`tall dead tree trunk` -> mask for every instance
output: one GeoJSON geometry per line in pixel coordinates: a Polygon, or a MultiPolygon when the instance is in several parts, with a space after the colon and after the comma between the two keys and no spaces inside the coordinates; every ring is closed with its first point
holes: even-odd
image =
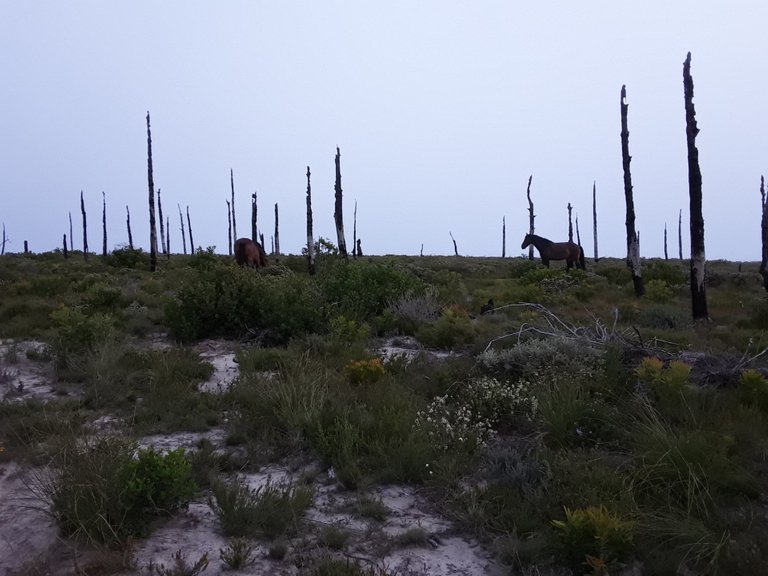
{"type": "Polygon", "coordinates": [[[74,236],[73,235],[73,229],[71,211],[69,213],[69,235],[70,251],[74,251],[73,240],[74,236]]]}
{"type": "Polygon", "coordinates": [[[88,259],[88,254],[87,231],[87,221],[85,208],[83,196],[83,192],[81,189],[80,200],[81,209],[83,232],[83,252],[84,260],[87,261],[88,259]]]}
{"type": "Polygon", "coordinates": [[[697,125],[693,100],[694,94],[694,86],[690,71],[691,55],[689,51],[684,64],[683,71],[686,120],[686,134],[688,157],[690,209],[691,257],[690,266],[690,278],[693,320],[707,319],[708,315],[705,284],[705,268],[706,262],[704,236],[704,223],[702,209],[702,177],[698,160],[698,151],[695,144],[696,137],[699,132],[697,125]]]}
{"type": "Polygon", "coordinates": [[[454,249],[454,254],[455,256],[459,256],[457,248],[457,244],[451,232],[449,230],[449,234],[452,240],[454,249]]]}
{"type": "Polygon", "coordinates": [[[344,231],[343,218],[343,195],[341,183],[340,156],[340,151],[338,145],[335,160],[335,200],[334,219],[336,228],[339,254],[346,260],[348,256],[347,251],[344,231]]]}
{"type": "Polygon", "coordinates": [[[363,257],[363,253],[361,245],[361,240],[359,237],[356,242],[356,252],[357,258],[361,258],[363,257]]]}
{"type": "Polygon", "coordinates": [[[316,270],[315,267],[315,251],[313,235],[313,222],[311,196],[311,184],[310,179],[311,175],[309,166],[308,165],[306,175],[307,179],[306,202],[306,206],[307,210],[306,214],[307,232],[307,249],[308,269],[309,275],[314,275],[316,270]]]}
{"type": "Polygon", "coordinates": [[[237,239],[236,225],[235,206],[235,194],[234,190],[233,169],[231,169],[230,172],[231,194],[231,202],[232,224],[234,238],[237,239]]]}
{"type": "Polygon", "coordinates": [[[6,230],[4,222],[3,221],[2,228],[2,243],[0,247],[0,255],[4,255],[5,251],[6,243],[6,230]]]}
{"type": "Polygon", "coordinates": [[[150,271],[156,271],[157,265],[157,237],[155,213],[155,200],[152,157],[152,147],[150,121],[150,114],[147,112],[146,120],[147,126],[148,187],[149,218],[150,236],[150,271]]]}
{"type": "Polygon", "coordinates": [[[596,263],[599,259],[598,254],[598,235],[597,220],[596,197],[596,182],[593,181],[593,230],[594,252],[594,260],[596,263]]]}
{"type": "Polygon", "coordinates": [[[157,205],[159,218],[160,228],[160,238],[161,250],[163,254],[167,254],[166,253],[165,228],[162,208],[161,197],[161,190],[159,187],[157,190],[157,205]]]}
{"type": "Polygon", "coordinates": [[[506,233],[505,216],[503,216],[502,227],[502,258],[506,258],[506,233]]]}
{"type": "Polygon", "coordinates": [[[275,221],[274,244],[274,248],[273,252],[274,254],[275,262],[279,261],[280,252],[279,235],[279,220],[278,203],[275,203],[275,221]]]}
{"type": "Polygon", "coordinates": [[[639,248],[639,238],[635,228],[635,217],[633,197],[633,191],[630,168],[631,157],[629,153],[629,134],[627,126],[627,116],[628,106],[626,102],[626,89],[623,84],[621,91],[620,109],[621,113],[621,139],[625,197],[626,203],[627,256],[627,264],[631,271],[635,294],[638,298],[645,293],[641,272],[639,248]]]}
{"type": "MultiPolygon", "coordinates": [[[[528,181],[527,190],[527,196],[529,208],[528,207],[529,215],[529,234],[533,235],[535,231],[534,222],[535,217],[534,210],[534,206],[531,199],[530,190],[531,185],[532,181],[532,176],[531,174],[528,181]]],[[[533,245],[529,245],[529,252],[528,256],[529,260],[533,261],[534,257],[534,249],[533,245]]]]}
{"type": "Polygon", "coordinates": [[[759,271],[763,279],[763,284],[766,291],[768,291],[768,212],[766,204],[766,194],[765,190],[764,177],[761,176],[760,188],[761,198],[761,234],[762,254],[761,263],[759,271]]]}
{"type": "Polygon", "coordinates": [[[28,242],[29,241],[25,240],[23,242],[23,248],[24,254],[28,254],[29,253],[28,242]]]}
{"type": "Polygon", "coordinates": [[[572,212],[572,207],[570,203],[569,202],[567,206],[568,214],[568,240],[569,242],[573,242],[573,235],[572,212]]]}
{"type": "Polygon", "coordinates": [[[190,254],[193,255],[195,254],[195,247],[194,243],[189,210],[188,204],[186,210],[187,221],[189,237],[190,250],[190,254]]]}
{"type": "Polygon", "coordinates": [[[180,208],[180,204],[177,203],[179,213],[180,223],[180,228],[183,244],[183,254],[186,255],[187,253],[186,240],[186,236],[184,224],[183,216],[182,212],[180,208]]]}
{"type": "Polygon", "coordinates": [[[128,237],[129,249],[133,250],[134,246],[133,243],[131,227],[130,220],[130,214],[128,205],[126,205],[127,218],[126,220],[128,237]]]}
{"type": "Polygon", "coordinates": [[[664,260],[668,260],[667,236],[667,226],[665,222],[664,229],[664,260]]]}
{"type": "Polygon", "coordinates": [[[577,243],[578,246],[581,246],[580,234],[579,230],[578,215],[578,213],[575,218],[575,223],[577,243]]]}
{"type": "Polygon", "coordinates": [[[356,250],[357,242],[356,222],[357,206],[357,201],[355,200],[353,216],[353,259],[357,259],[357,248],[356,250]]]}
{"type": "Polygon", "coordinates": [[[255,191],[251,196],[252,200],[251,223],[251,238],[253,242],[256,242],[258,237],[257,220],[257,192],[255,191]]]}
{"type": "Polygon", "coordinates": [[[106,206],[105,193],[106,192],[102,191],[103,199],[103,211],[102,215],[103,233],[103,237],[102,256],[105,257],[107,256],[107,237],[106,214],[106,206]]]}
{"type": "Polygon", "coordinates": [[[170,248],[170,229],[169,218],[170,217],[166,216],[166,251],[167,259],[170,260],[171,251],[170,248]]]}
{"type": "Polygon", "coordinates": [[[67,237],[67,235],[66,234],[67,233],[63,234],[63,253],[64,259],[68,259],[67,237]]]}
{"type": "Polygon", "coordinates": [[[232,257],[233,244],[232,229],[231,205],[229,200],[226,200],[227,207],[228,213],[228,255],[232,257]]]}
{"type": "Polygon", "coordinates": [[[678,229],[678,234],[679,254],[679,258],[682,262],[683,258],[682,239],[682,208],[679,212],[678,229]]]}

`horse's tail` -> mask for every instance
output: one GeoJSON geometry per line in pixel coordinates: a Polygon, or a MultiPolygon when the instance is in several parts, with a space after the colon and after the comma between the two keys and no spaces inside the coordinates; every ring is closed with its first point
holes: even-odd
{"type": "Polygon", "coordinates": [[[583,247],[579,246],[579,263],[582,270],[586,270],[585,259],[583,247]]]}

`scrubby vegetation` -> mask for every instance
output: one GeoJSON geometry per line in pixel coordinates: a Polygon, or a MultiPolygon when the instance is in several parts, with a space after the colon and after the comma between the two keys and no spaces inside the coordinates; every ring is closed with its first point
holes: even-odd
{"type": "MultiPolygon", "coordinates": [[[[613,574],[632,564],[649,574],[764,574],[768,568],[765,509],[768,443],[767,321],[768,303],[755,265],[711,263],[710,323],[694,325],[690,319],[686,267],[677,261],[649,261],[645,267],[647,296],[636,300],[625,263],[605,258],[585,272],[548,269],[523,259],[381,257],[343,263],[321,254],[316,277],[306,275],[301,257],[282,257],[281,265],[258,271],[240,269],[209,251],[161,262],[161,270],[150,276],[142,251],[123,251],[86,263],[52,254],[0,257],[0,339],[41,339],[48,347],[28,359],[50,367],[62,398],[21,401],[0,372],[0,459],[50,464],[51,473],[39,484],[62,534],[116,546],[151,532],[154,521],[178,509],[203,490],[229,541],[220,558],[234,568],[251,562],[253,538],[267,539],[274,560],[291,553],[284,542],[309,529],[302,519],[313,498],[312,482],[250,487],[236,474],[287,458],[312,459],[350,490],[361,490],[355,514],[382,522],[390,513],[380,500],[365,496],[365,489],[378,483],[412,483],[421,487],[439,510],[487,545],[513,570],[569,570],[573,573],[613,574]],[[212,369],[191,346],[213,336],[238,341],[239,378],[227,389],[215,394],[198,389],[212,369]],[[140,451],[132,438],[157,432],[204,431],[222,425],[230,452],[221,454],[205,443],[194,453],[140,451]],[[376,342],[378,337],[410,338],[445,355],[380,356],[376,342]],[[104,415],[118,419],[118,431],[94,438],[91,425],[104,415]],[[167,347],[149,347],[147,337],[167,333],[167,347]],[[480,316],[480,306],[493,298],[495,312],[480,316]]],[[[324,555],[307,565],[310,574],[374,573],[373,569],[324,555]]],[[[315,535],[326,555],[345,549],[349,533],[327,526],[315,535]]],[[[4,363],[11,367],[20,353],[10,347],[4,363]]],[[[429,535],[413,532],[409,546],[429,535]]]]}

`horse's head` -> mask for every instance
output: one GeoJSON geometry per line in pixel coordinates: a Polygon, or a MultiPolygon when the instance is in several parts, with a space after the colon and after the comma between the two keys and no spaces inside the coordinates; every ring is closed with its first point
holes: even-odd
{"type": "Polygon", "coordinates": [[[530,233],[526,234],[521,246],[521,249],[524,249],[528,247],[532,242],[532,236],[530,233]]]}

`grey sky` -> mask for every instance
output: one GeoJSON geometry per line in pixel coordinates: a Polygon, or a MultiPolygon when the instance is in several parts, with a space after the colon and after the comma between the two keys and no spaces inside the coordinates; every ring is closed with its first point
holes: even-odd
{"type": "Polygon", "coordinates": [[[180,250],[177,204],[189,205],[196,244],[226,253],[226,207],[230,168],[234,169],[238,235],[250,234],[250,194],[259,191],[259,225],[269,244],[274,228],[274,203],[279,202],[281,249],[297,254],[305,241],[305,171],[311,166],[315,233],[333,239],[334,147],[341,147],[347,242],[351,247],[353,202],[358,201],[358,232],[366,254],[419,254],[452,254],[451,230],[463,255],[500,255],[502,215],[507,217],[507,255],[516,255],[527,227],[526,182],[532,173],[537,232],[556,241],[567,239],[567,202],[574,204],[586,254],[592,256],[592,182],[597,182],[600,255],[622,256],[626,253],[620,143],[619,93],[627,85],[633,184],[642,256],[662,256],[664,223],[669,227],[669,256],[677,256],[677,211],[683,209],[684,256],[688,254],[688,193],[682,77],[683,60],[691,50],[702,174],[707,258],[760,260],[760,174],[768,172],[768,135],[765,110],[768,93],[768,1],[671,1],[391,1],[385,2],[15,1],[0,1],[0,111],[0,218],[13,242],[7,249],[18,252],[26,238],[35,252],[59,247],[72,211],[76,248],[81,247],[79,193],[84,190],[90,226],[89,248],[101,250],[101,191],[107,192],[109,247],[127,243],[124,206],[130,205],[134,243],[148,247],[145,113],[151,111],[155,186],[161,188],[165,214],[170,216],[172,250],[180,250]]]}

